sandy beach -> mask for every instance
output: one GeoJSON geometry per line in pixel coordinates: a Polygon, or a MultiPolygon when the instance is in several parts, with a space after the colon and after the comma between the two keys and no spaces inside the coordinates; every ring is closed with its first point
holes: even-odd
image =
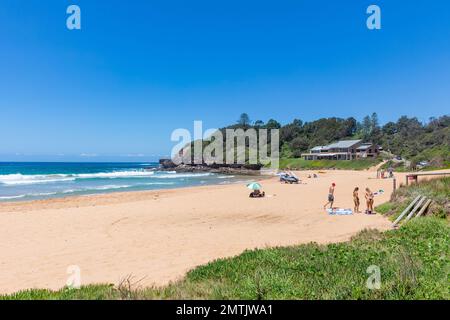
{"type": "MultiPolygon", "coordinates": [[[[190,269],[218,258],[229,257],[239,254],[246,249],[291,245],[312,242],[324,243],[344,241],[364,228],[390,229],[390,221],[379,215],[356,214],[349,216],[330,216],[323,209],[329,185],[336,182],[335,205],[342,208],[353,208],[352,191],[355,186],[360,186],[361,209],[365,209],[363,189],[367,186],[374,191],[383,189],[384,193],[375,197],[375,206],[389,199],[393,186],[391,179],[376,179],[376,171],[322,171],[317,179],[306,179],[307,171],[296,172],[303,180],[303,184],[293,185],[280,184],[276,177],[262,181],[267,197],[259,199],[248,198],[249,191],[244,185],[236,184],[187,188],[159,191],[133,192],[0,204],[0,293],[9,293],[24,289],[35,288],[57,289],[64,286],[68,277],[67,268],[73,265],[80,266],[82,284],[101,283],[116,283],[130,275],[142,280],[139,285],[163,285],[181,278],[190,269]]],[[[404,182],[403,176],[398,176],[398,182],[404,182]]]]}

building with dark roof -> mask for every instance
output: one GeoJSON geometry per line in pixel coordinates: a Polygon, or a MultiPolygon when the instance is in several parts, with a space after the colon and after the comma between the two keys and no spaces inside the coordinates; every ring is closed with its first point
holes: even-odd
{"type": "Polygon", "coordinates": [[[311,149],[309,153],[302,154],[302,157],[306,160],[320,160],[324,159],[337,160],[352,160],[362,158],[369,158],[378,157],[380,149],[377,145],[370,142],[364,143],[360,140],[343,140],[324,146],[317,146],[311,149]]]}

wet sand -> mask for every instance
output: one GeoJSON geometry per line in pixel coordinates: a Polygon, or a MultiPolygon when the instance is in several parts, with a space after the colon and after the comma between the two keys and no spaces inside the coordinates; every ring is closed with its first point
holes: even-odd
{"type": "Polygon", "coordinates": [[[142,280],[139,285],[163,285],[181,278],[190,269],[218,258],[234,256],[246,249],[291,245],[312,242],[324,243],[344,241],[365,228],[390,229],[390,222],[380,215],[354,214],[350,216],[330,216],[323,209],[329,186],[332,182],[336,182],[335,207],[353,208],[352,193],[354,186],[360,186],[361,209],[364,209],[364,189],[367,185],[374,191],[383,189],[384,193],[375,197],[375,205],[388,201],[392,190],[392,179],[376,179],[376,171],[339,171],[320,172],[318,179],[306,179],[307,171],[296,172],[303,180],[303,184],[293,185],[281,184],[276,177],[262,181],[267,197],[258,199],[248,198],[249,190],[243,185],[224,185],[157,191],[135,192],[0,204],[0,293],[9,293],[28,288],[42,288],[59,289],[65,285],[68,277],[67,268],[73,265],[80,267],[82,284],[101,283],[116,283],[130,275],[142,280]]]}

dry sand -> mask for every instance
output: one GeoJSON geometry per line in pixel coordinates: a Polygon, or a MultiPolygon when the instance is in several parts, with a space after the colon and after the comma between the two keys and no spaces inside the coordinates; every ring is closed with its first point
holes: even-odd
{"type": "Polygon", "coordinates": [[[379,215],[355,214],[351,216],[330,216],[323,209],[329,185],[333,182],[337,183],[335,207],[352,208],[352,192],[355,185],[360,187],[361,208],[364,209],[364,187],[369,186],[373,191],[384,189],[385,193],[375,197],[375,205],[387,201],[392,191],[392,179],[378,180],[374,171],[325,171],[316,179],[306,179],[307,172],[297,172],[305,184],[291,185],[280,184],[277,178],[271,178],[262,182],[267,198],[253,199],[248,197],[249,191],[244,185],[225,185],[157,191],[120,193],[18,203],[0,203],[0,293],[9,293],[28,288],[43,288],[58,289],[65,285],[68,277],[67,268],[72,265],[80,266],[82,284],[99,283],[116,283],[131,274],[137,279],[144,278],[139,285],[162,285],[181,278],[190,269],[218,258],[234,256],[247,249],[292,245],[314,241],[321,243],[344,241],[365,228],[390,229],[390,222],[379,215]]]}

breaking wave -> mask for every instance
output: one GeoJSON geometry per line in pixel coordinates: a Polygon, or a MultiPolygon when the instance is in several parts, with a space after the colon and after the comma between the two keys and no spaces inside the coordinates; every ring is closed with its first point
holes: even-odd
{"type": "Polygon", "coordinates": [[[82,179],[104,179],[127,178],[150,178],[152,177],[160,179],[175,179],[179,178],[202,177],[211,175],[211,173],[204,173],[178,174],[175,172],[169,172],[160,174],[153,171],[117,171],[115,172],[83,173],[84,174],[58,174],[36,175],[11,174],[5,175],[0,175],[0,184],[7,185],[20,185],[39,184],[48,183],[67,182],[82,179]]]}

